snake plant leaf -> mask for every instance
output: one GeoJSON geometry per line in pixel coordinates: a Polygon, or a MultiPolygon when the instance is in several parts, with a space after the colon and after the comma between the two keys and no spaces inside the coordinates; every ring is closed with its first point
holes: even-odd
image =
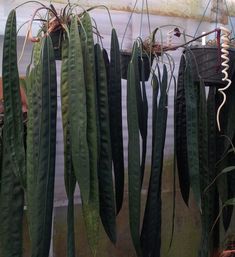
{"type": "Polygon", "coordinates": [[[99,146],[99,158],[98,173],[99,183],[100,205],[100,216],[105,230],[112,243],[116,244],[116,219],[115,200],[113,184],[112,167],[112,156],[111,143],[110,128],[109,115],[108,94],[106,70],[102,52],[100,45],[96,43],[95,47],[96,67],[96,76],[97,84],[96,82],[98,103],[99,123],[99,131],[100,135],[99,146]]]}
{"type": "MultiPolygon", "coordinates": [[[[175,227],[176,208],[176,181],[177,175],[176,177],[177,171],[176,154],[176,139],[175,135],[176,129],[176,114],[174,110],[174,112],[174,149],[173,166],[173,188],[172,186],[173,193],[173,197],[172,202],[173,200],[172,209],[172,221],[171,234],[169,246],[169,250],[171,249],[174,237],[175,227]]],[[[177,98],[176,92],[177,90],[177,82],[175,76],[173,76],[174,90],[174,107],[175,109],[177,98]]]]}
{"type": "Polygon", "coordinates": [[[16,28],[16,14],[14,9],[8,16],[5,31],[3,50],[3,61],[2,65],[3,87],[4,109],[4,122],[2,144],[3,155],[1,165],[0,209],[0,220],[1,224],[0,229],[0,246],[2,256],[7,257],[15,256],[16,257],[21,257],[23,248],[22,247],[23,237],[22,239],[23,223],[24,189],[26,186],[25,179],[25,160],[24,137],[22,111],[20,92],[19,75],[17,65],[17,51],[16,28]]]}
{"type": "Polygon", "coordinates": [[[145,78],[144,69],[144,63],[142,60],[141,66],[142,64],[141,75],[142,84],[141,82],[142,96],[142,121],[141,119],[142,125],[142,129],[141,133],[142,137],[142,150],[141,169],[141,186],[143,183],[144,175],[145,171],[145,167],[147,148],[147,143],[148,125],[148,103],[146,90],[146,86],[144,76],[145,78]]]}
{"type": "Polygon", "coordinates": [[[122,100],[121,79],[120,56],[120,52],[118,38],[115,29],[112,29],[111,43],[110,60],[110,76],[108,92],[109,100],[110,125],[111,135],[112,154],[114,170],[115,182],[116,209],[117,214],[119,213],[122,207],[123,200],[124,186],[124,168],[123,145],[123,141],[122,118],[122,100]]]}
{"type": "Polygon", "coordinates": [[[27,189],[26,193],[27,201],[27,213],[29,225],[30,236],[31,240],[33,236],[32,234],[33,218],[33,211],[36,209],[33,206],[35,202],[34,199],[34,195],[36,183],[36,178],[35,174],[37,173],[38,147],[39,140],[38,131],[39,131],[38,126],[35,126],[35,121],[39,121],[39,108],[38,100],[41,101],[41,97],[40,93],[37,95],[38,90],[41,86],[41,75],[40,68],[38,67],[32,69],[27,75],[26,81],[27,91],[28,112],[27,133],[27,137],[26,141],[27,147],[26,155],[27,181],[27,189]],[[36,78],[38,79],[37,82],[36,84],[36,78]],[[35,77],[39,74],[39,77],[35,77]]]}
{"type": "Polygon", "coordinates": [[[110,79],[110,71],[109,73],[110,67],[110,63],[108,53],[104,47],[102,50],[102,53],[105,66],[106,72],[107,83],[109,83],[110,79]]]}
{"type": "Polygon", "coordinates": [[[24,145],[23,137],[24,139],[23,122],[22,111],[20,94],[20,90],[19,77],[17,63],[17,54],[16,15],[15,10],[12,10],[9,15],[7,20],[5,32],[3,51],[3,62],[2,67],[3,85],[4,107],[4,116],[5,135],[7,139],[7,144],[11,153],[12,164],[14,173],[20,180],[21,183],[25,188],[26,184],[25,152],[24,145]]]}
{"type": "MultiPolygon", "coordinates": [[[[217,172],[216,165],[216,141],[217,135],[216,130],[217,132],[216,115],[216,108],[215,104],[216,96],[216,88],[214,87],[210,87],[209,89],[207,101],[207,107],[208,129],[208,150],[209,148],[208,155],[208,168],[211,174],[211,179],[215,179],[213,178],[216,177],[217,172]]],[[[214,221],[218,215],[219,213],[219,208],[220,204],[219,200],[219,196],[216,184],[214,184],[211,189],[211,194],[215,195],[214,196],[213,203],[214,201],[212,221],[213,220],[214,221]]],[[[214,228],[211,240],[212,240],[212,245],[213,249],[217,249],[219,248],[220,238],[220,232],[219,234],[220,228],[218,223],[214,228]]]]}
{"type": "Polygon", "coordinates": [[[62,50],[62,54],[61,77],[61,102],[62,118],[63,128],[64,150],[64,170],[65,186],[68,199],[67,216],[67,257],[75,257],[75,242],[74,221],[74,194],[76,186],[76,179],[72,163],[71,135],[71,129],[72,125],[69,121],[69,95],[70,89],[69,84],[70,86],[69,80],[70,68],[69,61],[73,58],[69,59],[69,40],[67,35],[63,39],[61,48],[62,50]]]}
{"type": "Polygon", "coordinates": [[[43,40],[42,45],[41,62],[41,109],[38,126],[39,130],[39,144],[38,153],[36,161],[37,166],[37,170],[35,170],[34,179],[35,183],[34,192],[34,204],[30,207],[34,210],[29,210],[29,214],[33,212],[33,216],[29,218],[32,224],[31,230],[32,252],[32,256],[43,257],[47,257],[49,254],[51,235],[52,218],[54,195],[55,158],[56,136],[57,99],[56,68],[52,42],[49,36],[46,36],[43,40]]]}
{"type": "Polygon", "coordinates": [[[127,80],[127,113],[128,135],[128,176],[129,210],[129,219],[131,235],[134,246],[138,257],[142,256],[139,231],[140,231],[140,204],[141,190],[141,186],[140,153],[140,147],[139,130],[138,115],[136,93],[136,75],[138,71],[135,64],[137,58],[137,43],[135,42],[133,46],[132,58],[130,62],[128,67],[127,80]]]}
{"type": "Polygon", "coordinates": [[[61,106],[62,118],[63,130],[64,152],[64,171],[65,187],[67,195],[68,197],[69,187],[68,181],[69,179],[69,174],[71,174],[72,170],[71,149],[70,141],[71,139],[66,137],[70,136],[69,117],[69,40],[67,36],[66,37],[62,43],[62,54],[61,75],[61,88],[60,86],[61,94],[61,106]]]}
{"type": "Polygon", "coordinates": [[[199,158],[200,176],[201,198],[202,214],[201,212],[202,235],[201,239],[200,256],[205,257],[211,252],[212,243],[211,245],[211,239],[209,234],[213,224],[214,212],[214,191],[210,190],[203,194],[203,191],[210,182],[214,175],[210,169],[209,171],[208,164],[209,166],[208,159],[208,127],[207,120],[208,122],[207,109],[207,104],[205,88],[205,84],[201,80],[197,85],[199,89],[198,102],[198,129],[199,143],[198,141],[199,149],[199,158]]]}
{"type": "Polygon", "coordinates": [[[200,183],[199,160],[199,156],[198,133],[198,107],[197,103],[198,95],[198,85],[194,84],[192,74],[192,57],[188,51],[186,53],[186,63],[184,79],[185,88],[186,110],[186,122],[187,128],[186,126],[187,142],[188,162],[190,181],[190,183],[195,200],[200,210],[201,210],[201,192],[200,183]]]}
{"type": "Polygon", "coordinates": [[[139,72],[136,73],[136,95],[137,103],[138,117],[139,129],[142,140],[142,145],[141,174],[141,187],[143,183],[143,182],[145,166],[146,153],[147,141],[147,119],[148,111],[147,100],[145,84],[144,73],[144,66],[143,59],[140,64],[140,60],[141,50],[139,45],[137,48],[138,58],[134,59],[135,70],[139,72]],[[139,65],[141,64],[142,68],[141,69],[141,73],[140,75],[139,65]],[[142,81],[140,85],[140,83],[141,79],[142,81]]]}
{"type": "Polygon", "coordinates": [[[0,126],[0,191],[1,189],[1,180],[2,166],[3,149],[3,135],[2,130],[3,132],[2,123],[0,126]]]}
{"type": "Polygon", "coordinates": [[[1,256],[8,257],[13,257],[11,256],[19,257],[23,257],[23,218],[24,196],[24,191],[18,177],[14,174],[14,165],[12,164],[11,153],[9,149],[7,144],[8,140],[5,136],[5,128],[3,134],[3,149],[4,153],[1,165],[2,167],[1,181],[0,202],[0,220],[1,224],[0,229],[0,248],[1,256]]]}
{"type": "Polygon", "coordinates": [[[153,110],[152,115],[153,123],[152,127],[153,131],[152,149],[151,172],[147,199],[142,229],[141,236],[141,241],[143,252],[143,256],[160,256],[161,240],[161,185],[163,165],[163,161],[165,141],[166,134],[167,116],[168,112],[167,107],[168,103],[167,88],[168,83],[167,70],[164,64],[163,70],[163,74],[162,78],[157,79],[155,74],[153,78],[155,81],[155,87],[153,87],[153,110]],[[159,84],[161,93],[159,101],[159,105],[157,107],[158,101],[158,96],[159,84]],[[158,84],[158,80],[162,82],[158,84]]]}
{"type": "Polygon", "coordinates": [[[182,57],[180,63],[178,78],[177,87],[176,100],[174,109],[175,115],[175,138],[176,156],[178,171],[179,182],[181,194],[184,201],[188,207],[190,189],[190,185],[189,172],[188,164],[187,141],[187,136],[186,129],[187,131],[186,118],[186,104],[184,84],[184,75],[185,63],[185,59],[186,58],[182,57]]]}
{"type": "Polygon", "coordinates": [[[91,18],[89,14],[86,12],[82,18],[82,21],[86,34],[85,36],[83,31],[81,36],[83,43],[83,59],[85,79],[86,95],[87,117],[87,139],[89,151],[90,175],[90,192],[89,203],[83,205],[84,218],[87,232],[88,240],[93,256],[96,256],[97,251],[99,228],[99,199],[98,176],[98,124],[97,105],[96,84],[95,63],[94,44],[92,27],[91,18]]]}
{"type": "Polygon", "coordinates": [[[90,185],[89,154],[87,138],[87,117],[86,96],[85,81],[83,67],[83,57],[81,44],[80,37],[78,30],[77,18],[73,17],[71,24],[70,31],[69,54],[69,61],[68,65],[69,77],[69,123],[71,131],[71,142],[72,159],[73,167],[80,189],[82,200],[87,203],[89,201],[90,191],[90,185]]]}
{"type": "Polygon", "coordinates": [[[38,210],[34,207],[35,201],[35,189],[37,184],[38,168],[38,162],[39,154],[40,146],[39,148],[40,134],[40,126],[39,128],[41,114],[42,98],[41,90],[42,88],[42,77],[41,52],[42,43],[41,41],[35,44],[32,53],[34,60],[34,66],[31,70],[31,65],[28,66],[27,71],[27,75],[26,79],[28,112],[27,133],[26,145],[27,145],[26,152],[27,182],[27,189],[26,193],[27,201],[27,213],[31,240],[33,240],[33,236],[32,229],[34,222],[33,218],[34,216],[34,212],[38,210]]]}

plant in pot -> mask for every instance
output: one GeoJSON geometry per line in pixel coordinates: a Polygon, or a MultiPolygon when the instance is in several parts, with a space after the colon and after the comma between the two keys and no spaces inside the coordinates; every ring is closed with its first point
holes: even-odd
{"type": "MultiPolygon", "coordinates": [[[[182,31],[181,33],[178,27],[173,25],[168,25],[155,28],[151,31],[149,12],[148,1],[141,0],[142,2],[140,22],[139,35],[136,39],[138,42],[139,47],[138,48],[138,64],[140,75],[140,80],[148,81],[151,72],[151,68],[155,57],[157,58],[162,55],[166,48],[172,46],[172,40],[173,36],[178,37],[183,34],[186,41],[184,31],[181,27],[182,31]],[[147,18],[147,22],[148,32],[149,36],[144,38],[142,37],[144,27],[143,22],[145,14],[147,18]],[[163,42],[163,34],[161,29],[168,27],[170,29],[167,34],[167,42],[163,42]],[[161,35],[157,38],[157,34],[161,35]],[[146,14],[144,13],[145,11],[146,8],[146,14]]],[[[121,44],[121,60],[122,78],[127,80],[127,75],[128,65],[132,57],[132,51],[124,49],[123,50],[125,38],[134,13],[136,12],[138,0],[136,0],[128,21],[126,26],[124,32],[121,44]]]]}
{"type": "MultiPolygon", "coordinates": [[[[121,44],[121,65],[122,77],[123,79],[127,79],[127,72],[129,63],[132,57],[132,51],[128,49],[129,50],[124,50],[123,47],[125,39],[125,37],[132,19],[137,7],[138,1],[139,0],[136,0],[132,10],[126,26],[124,32],[121,44]]],[[[144,47],[138,47],[138,64],[141,76],[141,81],[142,80],[147,81],[149,78],[151,68],[153,59],[149,57],[149,52],[145,51],[144,47]],[[141,72],[142,68],[144,69],[143,72],[141,72]],[[143,74],[144,77],[142,77],[143,74]]],[[[144,8],[146,8],[146,14],[148,21],[148,29],[150,34],[150,30],[151,32],[150,25],[149,12],[148,1],[142,0],[141,16],[140,23],[140,28],[139,35],[137,38],[138,44],[143,46],[144,41],[142,37],[143,24],[144,12],[144,8]]]]}
{"type": "Polygon", "coordinates": [[[230,32],[227,28],[221,27],[205,33],[204,36],[216,35],[215,40],[211,40],[202,45],[193,45],[192,43],[203,36],[196,37],[186,44],[190,46],[185,47],[180,63],[175,108],[175,117],[176,153],[180,186],[182,197],[188,206],[190,188],[191,189],[201,214],[201,225],[202,229],[200,249],[199,248],[200,256],[207,256],[218,249],[221,235],[218,221],[221,213],[224,213],[222,218],[225,230],[227,230],[231,221],[232,209],[232,205],[227,204],[227,200],[234,197],[234,193],[230,190],[233,174],[224,175],[218,183],[212,183],[218,175],[230,166],[234,165],[234,156],[230,154],[231,146],[234,140],[235,127],[233,122],[234,118],[234,93],[232,89],[234,82],[234,62],[235,58],[234,51],[230,45],[231,39],[230,32]],[[225,207],[221,209],[220,200],[225,207]]]}
{"type": "Polygon", "coordinates": [[[112,30],[110,61],[107,52],[100,44],[102,38],[96,26],[92,22],[91,11],[98,7],[108,9],[104,6],[97,6],[87,9],[79,5],[68,3],[61,11],[56,11],[53,5],[46,6],[37,1],[28,1],[10,12],[6,25],[3,52],[3,73],[4,123],[1,150],[3,154],[0,176],[0,217],[2,225],[0,227],[0,250],[4,257],[23,256],[22,241],[22,219],[24,204],[24,193],[26,198],[32,256],[47,257],[50,249],[54,192],[56,142],[57,94],[56,59],[61,59],[62,63],[61,74],[61,98],[63,129],[64,134],[65,184],[68,201],[68,217],[67,252],[69,256],[75,256],[74,209],[74,191],[78,182],[82,203],[82,209],[89,243],[92,255],[96,257],[99,234],[100,218],[107,234],[112,242],[116,243],[116,216],[122,207],[124,184],[124,176],[121,99],[121,83],[119,51],[118,39],[109,14],[112,30]],[[33,42],[32,56],[26,71],[26,93],[28,109],[26,147],[23,141],[24,134],[17,62],[17,33],[16,10],[22,6],[32,2],[39,5],[32,15],[25,40],[33,42]],[[36,36],[32,36],[32,24],[36,21],[41,24],[36,36]],[[112,162],[114,166],[114,180],[115,186],[113,185],[112,162]],[[96,44],[94,38],[98,38],[96,44]]]}

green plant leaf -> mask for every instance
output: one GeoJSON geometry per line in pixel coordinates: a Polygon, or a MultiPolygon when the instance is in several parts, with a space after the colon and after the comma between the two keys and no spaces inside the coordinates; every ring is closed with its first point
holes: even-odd
{"type": "Polygon", "coordinates": [[[19,181],[19,178],[15,175],[14,170],[14,165],[12,165],[11,153],[9,151],[7,143],[8,141],[4,135],[5,131],[4,129],[3,136],[3,148],[4,152],[2,162],[1,186],[0,197],[0,220],[1,224],[0,229],[0,242],[1,256],[8,257],[13,257],[11,256],[19,257],[23,257],[23,218],[24,196],[24,191],[19,181]]]}
{"type": "Polygon", "coordinates": [[[200,257],[207,257],[211,250],[212,245],[210,241],[209,233],[213,224],[214,212],[214,191],[209,191],[205,194],[203,194],[203,190],[208,184],[211,180],[214,175],[210,169],[209,171],[208,154],[209,154],[208,147],[208,125],[207,120],[208,122],[207,109],[207,102],[206,98],[205,85],[202,81],[194,86],[198,86],[199,90],[198,99],[198,131],[199,159],[200,177],[201,199],[201,205],[202,209],[201,218],[202,230],[201,234],[201,238],[200,257]]]}
{"type": "Polygon", "coordinates": [[[65,185],[68,199],[67,216],[67,257],[75,257],[75,243],[74,220],[74,195],[76,184],[76,179],[72,163],[71,137],[71,123],[69,123],[69,97],[70,87],[69,89],[70,70],[69,59],[69,40],[67,34],[62,42],[62,48],[61,46],[62,54],[61,77],[61,104],[63,127],[64,151],[64,171],[65,185]]]}
{"type": "Polygon", "coordinates": [[[0,220],[1,224],[0,229],[0,246],[2,256],[7,257],[21,257],[23,248],[22,247],[23,237],[22,239],[23,223],[24,189],[26,186],[25,152],[24,145],[24,134],[23,127],[22,108],[20,94],[20,90],[19,77],[17,65],[16,15],[15,10],[12,10],[8,16],[5,31],[3,50],[3,62],[2,66],[3,86],[4,110],[4,121],[2,145],[1,146],[3,153],[1,165],[0,210],[0,220]]]}
{"type": "Polygon", "coordinates": [[[111,141],[110,130],[109,113],[107,80],[106,75],[106,70],[104,61],[102,51],[99,44],[95,44],[96,70],[96,76],[97,84],[96,82],[98,103],[99,121],[99,131],[100,135],[99,146],[99,159],[98,172],[99,184],[100,206],[100,216],[105,230],[110,239],[114,243],[116,243],[116,218],[115,201],[113,184],[112,167],[112,158],[111,141]]]}
{"type": "Polygon", "coordinates": [[[164,64],[163,70],[163,74],[162,78],[157,79],[156,75],[153,76],[155,86],[153,88],[153,103],[152,118],[153,122],[152,129],[152,149],[151,172],[148,193],[141,235],[141,241],[143,252],[143,256],[160,256],[161,240],[161,185],[163,165],[163,161],[165,141],[168,109],[167,111],[168,102],[167,89],[168,82],[167,70],[164,64]],[[159,84],[161,93],[158,106],[158,92],[159,88],[159,84]],[[159,79],[162,83],[157,83],[159,79]]]}
{"type": "Polygon", "coordinates": [[[146,90],[146,86],[144,76],[145,78],[144,63],[142,60],[141,65],[142,63],[141,76],[142,84],[141,82],[142,96],[142,117],[141,121],[142,125],[142,129],[141,133],[142,137],[142,151],[141,170],[141,186],[143,183],[144,175],[145,171],[145,167],[147,148],[147,143],[148,125],[148,102],[146,90]]]}
{"type": "Polygon", "coordinates": [[[82,50],[79,32],[78,31],[77,18],[74,16],[71,23],[70,33],[68,69],[69,73],[69,114],[69,123],[71,131],[71,142],[72,160],[74,172],[80,187],[81,197],[83,202],[88,203],[90,195],[90,180],[89,153],[87,138],[87,130],[89,127],[87,124],[87,107],[85,82],[83,66],[83,59],[82,50]]]}
{"type": "Polygon", "coordinates": [[[186,121],[187,129],[186,127],[187,141],[188,163],[190,180],[190,184],[197,204],[201,211],[201,194],[200,183],[199,160],[199,156],[198,133],[198,107],[197,103],[198,89],[198,85],[193,83],[192,72],[192,58],[189,52],[186,52],[186,63],[184,80],[185,88],[186,110],[186,121]]]}
{"type": "Polygon", "coordinates": [[[33,215],[30,219],[32,225],[31,230],[32,252],[32,256],[43,257],[47,257],[49,253],[51,238],[52,215],[54,198],[54,187],[55,165],[56,130],[57,104],[57,94],[56,71],[53,46],[50,37],[46,36],[43,40],[42,44],[41,63],[40,72],[41,70],[41,98],[39,123],[37,124],[39,129],[39,136],[38,155],[34,156],[36,160],[37,169],[34,174],[35,187],[34,188],[34,204],[30,207],[34,210],[29,210],[29,214],[32,213],[33,215]]]}
{"type": "MultiPolygon", "coordinates": [[[[208,150],[209,148],[208,155],[208,169],[210,173],[210,178],[212,179],[216,176],[217,172],[216,165],[216,153],[217,148],[216,143],[217,133],[216,112],[217,112],[215,103],[216,97],[216,93],[217,89],[214,87],[210,87],[209,90],[207,100],[207,107],[208,129],[208,150]]],[[[211,189],[211,194],[214,196],[212,200],[213,202],[213,211],[212,215],[213,215],[211,219],[214,221],[219,213],[220,204],[218,191],[216,185],[214,185],[211,189]]],[[[218,223],[217,226],[214,228],[213,233],[211,237],[211,246],[214,250],[219,248],[220,240],[220,227],[218,223]]]]}
{"type": "Polygon", "coordinates": [[[3,85],[4,107],[4,117],[5,135],[7,139],[7,144],[11,153],[12,164],[14,173],[20,180],[21,184],[25,187],[26,185],[26,181],[25,155],[24,144],[23,140],[24,136],[23,125],[22,108],[20,94],[20,90],[19,77],[17,63],[17,51],[16,28],[16,15],[14,9],[9,15],[7,20],[5,32],[3,51],[3,68],[2,72],[3,78],[3,85]]]}
{"type": "Polygon", "coordinates": [[[136,80],[137,76],[137,72],[135,62],[137,58],[137,42],[135,42],[133,46],[132,59],[129,64],[128,68],[127,77],[127,113],[128,135],[128,180],[129,202],[129,221],[132,240],[138,257],[142,256],[139,231],[140,231],[140,208],[141,186],[141,181],[140,158],[140,147],[139,130],[138,115],[136,93],[136,86],[137,82],[136,80]]]}
{"type": "Polygon", "coordinates": [[[181,59],[180,64],[178,78],[177,87],[176,100],[174,110],[176,118],[175,119],[175,137],[176,155],[178,171],[179,182],[181,194],[184,201],[188,207],[190,189],[190,185],[189,172],[188,164],[187,141],[187,136],[186,129],[187,131],[186,118],[186,102],[185,95],[184,80],[185,60],[184,55],[181,59]]]}
{"type": "Polygon", "coordinates": [[[123,140],[122,117],[122,100],[121,79],[120,56],[120,52],[118,38],[115,29],[112,29],[111,45],[110,58],[110,77],[108,90],[109,102],[110,123],[112,154],[114,171],[115,181],[116,211],[118,215],[122,207],[123,202],[124,186],[124,168],[123,145],[123,140]]]}
{"type": "Polygon", "coordinates": [[[86,93],[87,119],[87,139],[89,151],[90,175],[90,192],[89,203],[83,205],[84,218],[87,232],[88,240],[93,256],[96,256],[99,234],[99,199],[98,176],[98,125],[97,104],[96,85],[95,62],[94,46],[92,26],[90,15],[86,12],[82,18],[83,25],[86,32],[86,37],[83,30],[81,35],[83,48],[83,58],[85,79],[86,93]]]}

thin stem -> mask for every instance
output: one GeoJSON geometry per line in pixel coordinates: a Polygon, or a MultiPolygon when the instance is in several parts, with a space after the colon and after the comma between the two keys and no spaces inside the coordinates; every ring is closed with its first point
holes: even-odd
{"type": "Polygon", "coordinates": [[[225,4],[227,12],[227,13],[229,20],[232,30],[233,36],[235,36],[235,32],[232,20],[231,21],[231,17],[229,13],[229,9],[227,4],[227,0],[225,0],[225,4]]]}
{"type": "Polygon", "coordinates": [[[98,6],[91,7],[86,10],[88,12],[98,8],[104,8],[108,13],[109,18],[110,22],[112,28],[114,28],[111,15],[109,9],[108,10],[107,6],[103,5],[96,5],[98,6]]]}
{"type": "MultiPolygon", "coordinates": [[[[29,20],[27,21],[20,25],[20,26],[17,31],[17,35],[21,29],[32,20],[29,20]]],[[[38,21],[45,22],[47,21],[44,19],[34,19],[34,21],[38,21]]]]}
{"type": "Polygon", "coordinates": [[[204,18],[210,3],[211,3],[211,0],[209,0],[207,4],[206,8],[202,16],[198,26],[195,32],[194,37],[195,38],[200,27],[204,18]]]}
{"type": "Polygon", "coordinates": [[[38,11],[42,10],[44,9],[48,11],[48,13],[51,12],[54,14],[59,23],[61,23],[59,18],[56,12],[54,12],[51,8],[47,7],[41,7],[37,9],[34,13],[32,17],[29,25],[29,29],[28,38],[30,38],[31,41],[36,42],[39,40],[37,37],[35,39],[32,35],[32,25],[35,17],[38,11]]]}
{"type": "Polygon", "coordinates": [[[141,16],[140,29],[139,36],[142,37],[142,30],[143,22],[143,18],[144,4],[144,0],[142,0],[142,3],[141,16]]]}
{"type": "Polygon", "coordinates": [[[149,14],[150,16],[149,11],[148,0],[146,0],[146,8],[147,14],[148,24],[149,33],[150,35],[151,31],[150,19],[149,14]]]}
{"type": "Polygon", "coordinates": [[[15,6],[15,10],[29,3],[35,3],[39,4],[44,7],[45,7],[47,6],[43,4],[39,1],[35,1],[31,0],[33,1],[28,1],[21,4],[16,7],[15,6]]]}
{"type": "Polygon", "coordinates": [[[201,38],[211,34],[215,32],[219,33],[220,31],[221,30],[217,28],[213,30],[197,37],[183,44],[173,47],[168,47],[164,48],[164,51],[175,50],[177,50],[179,48],[184,47],[193,42],[196,41],[201,38]]]}
{"type": "Polygon", "coordinates": [[[69,16],[73,11],[74,9],[78,7],[82,9],[84,14],[85,12],[86,14],[86,10],[82,5],[76,4],[71,4],[73,5],[69,6],[68,13],[69,16]]]}
{"type": "Polygon", "coordinates": [[[131,12],[131,14],[129,18],[126,26],[124,32],[123,37],[121,43],[121,50],[123,47],[124,39],[126,34],[131,21],[133,15],[136,8],[136,7],[138,0],[136,0],[133,8],[131,12]]]}

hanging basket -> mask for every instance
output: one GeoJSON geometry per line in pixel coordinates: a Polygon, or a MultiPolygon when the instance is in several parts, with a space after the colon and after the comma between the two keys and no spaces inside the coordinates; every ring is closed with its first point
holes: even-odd
{"type": "MultiPolygon", "coordinates": [[[[142,54],[142,56],[139,56],[138,59],[138,65],[140,77],[140,81],[142,81],[142,76],[141,78],[142,70],[142,61],[143,59],[144,69],[144,81],[148,81],[150,75],[152,63],[153,63],[153,57],[151,58],[151,62],[149,56],[146,54],[142,54]]],[[[127,79],[127,74],[128,66],[132,56],[132,53],[130,52],[122,51],[120,52],[121,56],[121,67],[122,79],[127,79]]]]}
{"type": "MultiPolygon", "coordinates": [[[[222,72],[223,67],[221,65],[224,60],[221,57],[221,52],[217,47],[207,46],[201,47],[193,46],[188,49],[189,52],[192,59],[192,66],[193,76],[195,81],[199,81],[201,79],[209,86],[213,86],[213,84],[220,84],[227,83],[221,80],[225,76],[222,72]]],[[[235,62],[235,49],[229,49],[229,57],[230,59],[229,64],[230,68],[228,70],[228,75],[231,79],[231,77],[233,73],[234,67],[233,63],[235,62]]]]}

